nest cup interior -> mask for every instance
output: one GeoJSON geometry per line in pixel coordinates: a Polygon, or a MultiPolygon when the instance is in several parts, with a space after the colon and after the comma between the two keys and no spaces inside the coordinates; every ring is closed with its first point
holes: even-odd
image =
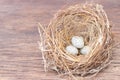
{"type": "Polygon", "coordinates": [[[80,5],[81,4],[77,5],[71,6],[69,8],[62,10],[59,11],[55,16],[53,20],[51,20],[51,21],[47,28],[40,27],[40,30],[43,30],[43,32],[40,31],[40,35],[41,33],[44,37],[42,41],[41,40],[42,46],[40,46],[40,50],[42,48],[41,47],[45,50],[41,50],[42,51],[45,64],[45,68],[53,68],[60,73],[69,73],[76,74],[82,76],[95,73],[98,72],[108,64],[110,58],[111,52],[110,53],[111,48],[112,38],[110,29],[110,25],[107,17],[106,14],[101,5],[95,4],[84,4],[80,5]],[[69,53],[65,50],[66,46],[71,44],[71,38],[74,36],[83,36],[85,43],[85,45],[89,45],[91,49],[89,54],[83,55],[79,53],[78,55],[73,55],[69,53]]]}

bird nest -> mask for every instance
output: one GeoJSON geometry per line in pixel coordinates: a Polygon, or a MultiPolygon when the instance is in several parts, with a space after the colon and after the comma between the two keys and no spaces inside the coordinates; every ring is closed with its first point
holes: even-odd
{"type": "Polygon", "coordinates": [[[40,23],[39,29],[40,37],[39,47],[43,57],[44,65],[45,70],[53,69],[59,73],[59,74],[63,74],[66,75],[66,74],[74,76],[81,76],[83,77],[95,74],[105,67],[106,67],[109,62],[111,55],[112,43],[113,41],[111,32],[111,28],[106,14],[101,5],[95,4],[76,4],[78,5],[74,5],[62,10],[58,11],[47,27],[43,27],[40,23]],[[79,51],[79,54],[75,55],[73,55],[66,51],[66,46],[71,44],[71,38],[74,36],[82,36],[84,39],[85,45],[89,45],[91,49],[89,53],[90,54],[82,55],[79,51]]]}

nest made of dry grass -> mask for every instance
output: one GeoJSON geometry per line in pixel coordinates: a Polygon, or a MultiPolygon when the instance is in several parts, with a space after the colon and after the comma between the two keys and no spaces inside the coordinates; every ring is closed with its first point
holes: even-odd
{"type": "Polygon", "coordinates": [[[40,41],[39,45],[43,58],[44,62],[44,66],[45,70],[52,69],[56,70],[58,73],[63,74],[68,74],[74,76],[72,75],[85,76],[92,75],[99,72],[102,69],[109,63],[110,55],[111,57],[112,39],[111,28],[106,14],[101,5],[97,4],[76,4],[78,5],[74,5],[62,10],[58,11],[57,13],[51,21],[49,25],[47,27],[43,27],[40,23],[39,29],[40,37],[40,41]],[[73,55],[66,52],[65,47],[70,44],[71,44],[70,40],[72,36],[83,36],[85,40],[85,44],[90,46],[92,50],[91,50],[89,54],[85,55],[80,55],[82,54],[77,55],[73,55]]]}

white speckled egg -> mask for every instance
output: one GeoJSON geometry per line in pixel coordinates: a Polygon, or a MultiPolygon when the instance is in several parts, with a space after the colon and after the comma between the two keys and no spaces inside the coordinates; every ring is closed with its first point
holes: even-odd
{"type": "Polygon", "coordinates": [[[78,49],[75,47],[71,45],[70,45],[66,47],[66,51],[70,53],[71,54],[75,55],[78,54],[78,49]]]}
{"type": "Polygon", "coordinates": [[[84,42],[83,37],[75,36],[73,36],[71,40],[73,46],[77,47],[75,48],[80,48],[84,47],[84,42]]]}
{"type": "Polygon", "coordinates": [[[80,51],[81,54],[88,54],[90,52],[91,48],[88,46],[84,46],[80,51]]]}

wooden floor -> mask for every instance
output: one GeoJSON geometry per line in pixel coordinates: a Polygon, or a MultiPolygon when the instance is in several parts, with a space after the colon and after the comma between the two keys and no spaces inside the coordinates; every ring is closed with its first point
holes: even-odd
{"type": "MultiPolygon", "coordinates": [[[[44,26],[48,25],[48,24],[50,20],[57,11],[59,9],[63,8],[68,5],[79,3],[83,2],[83,0],[0,0],[0,80],[62,80],[64,79],[60,79],[55,75],[57,74],[53,71],[46,73],[44,72],[43,68],[43,64],[41,54],[39,51],[37,42],[39,39],[39,35],[37,30],[38,22],[41,22],[44,26]]],[[[115,35],[115,40],[119,42],[120,38],[120,0],[91,0],[103,5],[108,15],[110,21],[113,27],[112,30],[115,35]]],[[[120,80],[120,46],[117,46],[113,53],[113,59],[111,63],[107,68],[102,71],[93,79],[87,79],[90,80],[120,80]]]]}

